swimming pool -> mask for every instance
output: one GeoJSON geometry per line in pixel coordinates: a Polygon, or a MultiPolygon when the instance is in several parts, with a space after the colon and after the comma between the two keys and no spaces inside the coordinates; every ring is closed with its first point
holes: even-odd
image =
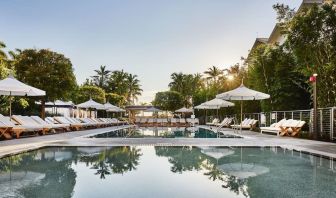
{"type": "MultiPolygon", "coordinates": [[[[211,130],[197,127],[188,127],[190,128],[182,127],[178,128],[160,127],[154,127],[146,128],[142,127],[138,128],[137,126],[136,128],[130,127],[132,128],[128,128],[116,130],[91,136],[93,138],[134,138],[154,137],[167,138],[217,138],[217,133],[211,130]]],[[[222,134],[221,132],[220,137],[223,138],[242,138],[239,136],[227,134],[222,134]]]]}
{"type": "Polygon", "coordinates": [[[335,161],[321,157],[275,147],[258,148],[254,147],[233,148],[225,147],[155,147],[151,146],[137,147],[123,146],[125,147],[55,147],[45,148],[9,157],[0,159],[0,197],[119,197],[229,197],[233,198],[242,197],[256,197],[261,198],[276,197],[336,197],[336,172],[335,161]]]}

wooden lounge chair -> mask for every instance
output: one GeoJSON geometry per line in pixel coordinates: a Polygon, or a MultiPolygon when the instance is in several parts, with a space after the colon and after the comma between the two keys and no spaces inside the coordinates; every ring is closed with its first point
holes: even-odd
{"type": "Polygon", "coordinates": [[[219,123],[219,119],[215,118],[211,121],[213,122],[207,122],[206,125],[212,126],[218,124],[219,123]]]}
{"type": "Polygon", "coordinates": [[[305,121],[299,121],[297,125],[295,126],[291,126],[291,131],[290,135],[293,136],[295,136],[299,134],[302,128],[305,124],[305,121]]]}
{"type": "Polygon", "coordinates": [[[14,120],[19,124],[22,125],[35,127],[40,130],[37,131],[39,131],[40,135],[44,135],[48,133],[52,128],[49,124],[49,126],[44,126],[39,124],[29,117],[27,116],[13,115],[12,118],[14,120]]]}
{"type": "Polygon", "coordinates": [[[31,116],[32,119],[34,119],[34,121],[42,125],[50,125],[53,129],[58,130],[66,131],[70,131],[70,125],[68,124],[61,124],[49,123],[38,116],[31,116]]]}
{"type": "Polygon", "coordinates": [[[241,129],[239,128],[253,130],[256,128],[258,121],[259,120],[249,119],[244,119],[244,120],[241,124],[237,125],[232,125],[230,126],[234,129],[241,129]]]}
{"type": "Polygon", "coordinates": [[[59,117],[54,117],[54,120],[61,124],[69,124],[71,129],[74,130],[78,131],[79,130],[83,129],[84,127],[84,125],[82,124],[77,124],[69,121],[69,120],[64,117],[63,117],[57,116],[59,117]]]}
{"type": "Polygon", "coordinates": [[[12,139],[12,137],[11,132],[13,127],[11,127],[7,126],[0,121],[0,138],[2,138],[2,137],[6,139],[12,139]]]}
{"type": "Polygon", "coordinates": [[[0,114],[0,125],[2,129],[7,128],[7,131],[4,130],[3,131],[3,137],[7,138],[11,138],[7,135],[15,136],[16,138],[20,138],[21,134],[25,132],[30,132],[35,134],[36,132],[41,130],[41,128],[37,128],[32,126],[18,125],[16,125],[16,123],[8,117],[0,114]],[[9,130],[11,131],[8,132],[8,130],[9,130]]]}
{"type": "Polygon", "coordinates": [[[290,119],[285,121],[280,128],[281,129],[280,136],[294,136],[298,134],[301,130],[305,123],[305,121],[302,121],[290,119]]]}
{"type": "Polygon", "coordinates": [[[281,131],[281,128],[280,128],[286,121],[286,119],[283,119],[279,121],[279,122],[271,124],[269,127],[260,127],[261,134],[265,132],[272,133],[276,133],[278,137],[281,131]]]}
{"type": "Polygon", "coordinates": [[[185,127],[186,125],[186,119],[184,118],[180,118],[179,121],[179,126],[185,127]]]}

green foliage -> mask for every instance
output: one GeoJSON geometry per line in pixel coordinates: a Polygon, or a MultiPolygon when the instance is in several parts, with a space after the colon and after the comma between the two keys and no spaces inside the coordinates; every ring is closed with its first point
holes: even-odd
{"type": "Polygon", "coordinates": [[[158,107],[163,110],[171,111],[175,111],[175,110],[180,108],[183,107],[183,97],[181,93],[174,91],[167,91],[163,92],[157,92],[154,100],[152,103],[153,105],[158,107]]]}
{"type": "Polygon", "coordinates": [[[112,72],[107,82],[107,86],[106,91],[110,93],[114,93],[124,97],[124,99],[125,97],[128,104],[134,104],[135,100],[137,100],[137,97],[141,95],[142,90],[141,87],[140,82],[137,75],[135,75],[122,71],[124,70],[118,71],[118,70],[112,72]]]}
{"type": "Polygon", "coordinates": [[[107,93],[105,94],[106,100],[106,102],[110,102],[110,103],[118,106],[122,106],[124,105],[126,101],[125,97],[114,93],[107,93]]]}
{"type": "Polygon", "coordinates": [[[93,84],[104,89],[105,91],[107,88],[107,83],[109,76],[109,75],[111,71],[106,69],[106,66],[101,65],[99,69],[98,70],[94,70],[96,73],[96,75],[92,76],[93,80],[93,84]]]}
{"type": "Polygon", "coordinates": [[[76,95],[75,102],[76,104],[84,102],[90,99],[90,98],[94,100],[99,103],[105,103],[105,91],[101,88],[96,86],[92,86],[84,85],[80,87],[79,88],[76,95]]]}
{"type": "Polygon", "coordinates": [[[319,6],[315,5],[309,8],[304,9],[301,13],[295,16],[291,21],[287,23],[287,36],[286,47],[292,52],[296,58],[298,69],[305,77],[306,80],[314,73],[318,73],[318,81],[317,85],[318,91],[318,101],[319,107],[334,106],[336,105],[336,29],[336,4],[333,2],[328,4],[323,4],[323,6],[319,6]]]}
{"type": "Polygon", "coordinates": [[[277,14],[277,18],[278,22],[280,22],[281,23],[290,21],[294,16],[295,14],[295,10],[290,8],[288,5],[283,5],[285,4],[276,3],[278,4],[273,5],[273,9],[275,10],[277,14]]]}
{"type": "Polygon", "coordinates": [[[53,101],[57,99],[61,99],[66,100],[70,99],[71,92],[74,91],[77,85],[76,83],[76,79],[74,75],[71,61],[62,54],[57,53],[46,49],[39,50],[33,49],[26,49],[16,54],[15,58],[14,67],[16,71],[17,77],[19,80],[30,85],[46,91],[46,100],[53,101]]]}
{"type": "Polygon", "coordinates": [[[304,109],[309,107],[309,95],[307,91],[307,85],[305,79],[297,70],[294,58],[291,54],[285,51],[282,46],[274,46],[260,45],[253,51],[250,54],[248,62],[249,67],[248,74],[248,86],[254,89],[270,94],[271,98],[268,100],[262,101],[262,111],[279,110],[304,109]]]}
{"type": "Polygon", "coordinates": [[[196,93],[198,89],[200,89],[202,85],[202,81],[201,76],[200,74],[194,74],[196,75],[191,74],[175,73],[174,72],[171,76],[172,82],[169,83],[170,90],[173,91],[179,92],[182,96],[183,98],[183,102],[186,107],[190,107],[192,105],[191,102],[192,96],[196,93]]]}

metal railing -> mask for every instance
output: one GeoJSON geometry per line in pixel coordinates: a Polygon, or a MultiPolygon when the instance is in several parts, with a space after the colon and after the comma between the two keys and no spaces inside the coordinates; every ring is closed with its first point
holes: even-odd
{"type": "MultiPolygon", "coordinates": [[[[259,113],[244,113],[242,118],[252,118],[258,120],[259,126],[268,126],[279,121],[284,118],[289,119],[301,120],[306,122],[305,128],[304,126],[302,130],[305,132],[312,133],[314,132],[313,122],[314,116],[314,112],[312,108],[308,110],[304,110],[282,111],[263,112],[259,113]]],[[[319,108],[317,113],[318,119],[317,117],[318,122],[317,126],[321,136],[328,137],[332,140],[336,139],[336,107],[331,107],[327,108],[319,108]]]]}

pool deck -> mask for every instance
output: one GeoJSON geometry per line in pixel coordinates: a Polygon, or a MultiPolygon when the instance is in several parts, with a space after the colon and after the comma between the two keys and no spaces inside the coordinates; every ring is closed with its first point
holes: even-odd
{"type": "MultiPolygon", "coordinates": [[[[332,143],[309,140],[287,137],[278,137],[274,135],[262,134],[256,132],[244,131],[241,133],[236,133],[231,129],[221,129],[225,134],[238,135],[244,138],[161,138],[86,138],[89,136],[114,130],[131,127],[129,126],[118,126],[116,127],[112,127],[65,133],[42,136],[0,141],[0,158],[6,156],[27,151],[36,149],[47,146],[127,146],[143,146],[147,145],[154,146],[233,146],[248,146],[252,147],[277,146],[292,150],[292,149],[305,152],[336,158],[336,144],[332,143]]],[[[210,128],[205,126],[200,126],[203,128],[210,128]]]]}

